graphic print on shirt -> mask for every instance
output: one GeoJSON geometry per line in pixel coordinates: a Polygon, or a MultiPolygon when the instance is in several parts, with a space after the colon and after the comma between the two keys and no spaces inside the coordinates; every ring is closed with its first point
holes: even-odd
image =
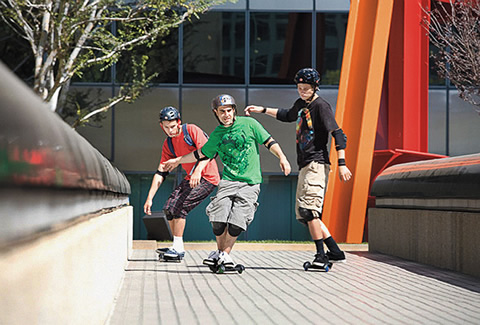
{"type": "Polygon", "coordinates": [[[220,151],[223,155],[222,159],[225,165],[229,167],[233,175],[237,175],[246,170],[248,166],[248,153],[251,148],[248,144],[246,134],[243,130],[236,132],[229,132],[224,135],[219,146],[220,151]]]}
{"type": "Polygon", "coordinates": [[[299,147],[301,151],[304,151],[307,146],[312,143],[314,138],[314,133],[310,113],[306,107],[301,110],[299,110],[296,125],[296,142],[299,147]],[[308,124],[302,128],[304,123],[308,124]]]}

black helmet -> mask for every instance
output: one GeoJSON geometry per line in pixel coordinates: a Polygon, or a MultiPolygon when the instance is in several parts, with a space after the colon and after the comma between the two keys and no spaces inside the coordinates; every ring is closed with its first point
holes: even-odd
{"type": "Polygon", "coordinates": [[[311,68],[305,68],[298,71],[295,76],[294,79],[295,84],[302,83],[313,85],[315,88],[319,87],[321,79],[320,75],[315,69],[311,68]]]}
{"type": "Polygon", "coordinates": [[[171,106],[167,106],[160,111],[160,121],[170,121],[174,120],[181,119],[181,117],[179,111],[175,108],[171,106]]]}
{"type": "Polygon", "coordinates": [[[231,105],[236,111],[236,106],[235,99],[230,95],[226,94],[222,94],[220,95],[219,95],[212,100],[212,109],[216,109],[221,106],[227,105],[231,105]]]}

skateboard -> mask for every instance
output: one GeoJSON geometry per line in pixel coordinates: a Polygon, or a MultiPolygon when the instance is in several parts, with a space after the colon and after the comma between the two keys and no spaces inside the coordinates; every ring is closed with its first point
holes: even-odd
{"type": "Polygon", "coordinates": [[[244,265],[240,264],[236,264],[236,265],[232,267],[228,267],[223,264],[219,264],[221,265],[209,265],[210,270],[214,273],[219,274],[223,274],[229,272],[238,272],[239,274],[243,274],[242,273],[245,269],[244,265]]]}
{"type": "Polygon", "coordinates": [[[172,257],[166,256],[163,254],[159,254],[159,261],[166,262],[176,262],[180,263],[181,262],[183,258],[181,257],[172,257]]]}
{"type": "Polygon", "coordinates": [[[181,261],[183,258],[183,256],[175,257],[171,257],[163,255],[166,253],[167,249],[163,249],[161,248],[156,250],[159,256],[159,261],[166,262],[171,262],[169,261],[176,262],[181,262],[181,261]]]}
{"type": "Polygon", "coordinates": [[[307,271],[311,268],[312,269],[316,269],[323,270],[326,272],[328,272],[333,266],[334,265],[330,262],[323,266],[319,266],[315,265],[308,261],[303,264],[303,267],[306,272],[307,271]]]}

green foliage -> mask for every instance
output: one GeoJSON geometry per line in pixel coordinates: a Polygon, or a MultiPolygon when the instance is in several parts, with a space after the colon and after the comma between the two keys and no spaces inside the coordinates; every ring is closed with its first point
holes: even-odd
{"type": "MultiPolygon", "coordinates": [[[[160,0],[118,1],[114,0],[86,1],[51,0],[23,1],[0,0],[1,9],[0,16],[7,25],[29,44],[35,61],[33,88],[45,101],[52,104],[54,111],[68,103],[68,93],[70,82],[74,76],[79,79],[83,78],[87,72],[94,71],[98,74],[105,72],[126,53],[135,51],[138,47],[151,48],[157,40],[167,37],[172,30],[184,22],[205,12],[210,6],[224,2],[226,0],[160,0]]],[[[144,87],[155,77],[155,72],[147,76],[145,68],[149,58],[143,56],[132,59],[131,70],[125,72],[131,79],[124,80],[126,84],[116,98],[112,98],[109,104],[99,107],[81,107],[81,102],[76,103],[77,120],[73,126],[80,126],[92,112],[105,112],[112,103],[116,103],[119,99],[131,102],[140,96],[144,87]]],[[[67,111],[61,116],[72,116],[67,111]]]]}

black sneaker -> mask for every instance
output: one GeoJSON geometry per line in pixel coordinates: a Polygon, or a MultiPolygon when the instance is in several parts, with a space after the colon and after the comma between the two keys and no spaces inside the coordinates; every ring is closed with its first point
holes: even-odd
{"type": "Polygon", "coordinates": [[[316,254],[315,253],[315,258],[313,262],[312,261],[312,265],[322,268],[325,268],[329,263],[329,259],[326,255],[316,254]]]}
{"type": "Polygon", "coordinates": [[[344,263],[346,262],[346,258],[344,252],[342,251],[340,251],[336,253],[330,252],[332,251],[327,251],[326,255],[331,263],[344,263]]]}

